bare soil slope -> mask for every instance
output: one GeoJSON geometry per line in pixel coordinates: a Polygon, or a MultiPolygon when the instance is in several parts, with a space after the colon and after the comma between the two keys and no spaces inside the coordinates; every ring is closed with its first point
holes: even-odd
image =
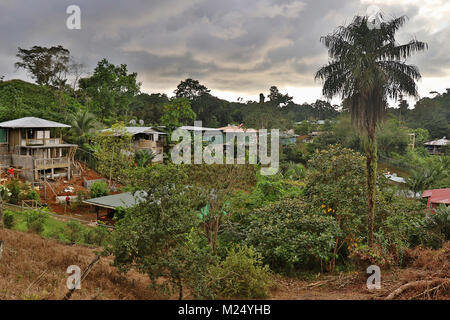
{"type": "MultiPolygon", "coordinates": [[[[315,279],[307,281],[283,277],[276,277],[275,284],[269,299],[313,300],[324,299],[342,300],[355,299],[384,299],[399,288],[404,288],[393,298],[398,299],[450,299],[450,286],[448,282],[450,275],[450,242],[441,249],[433,250],[418,248],[408,252],[406,266],[401,269],[382,270],[381,280],[382,286],[381,290],[369,291],[366,287],[367,276],[365,271],[327,275],[320,275],[315,279]],[[416,283],[410,287],[404,284],[416,283]],[[423,280],[430,281],[421,284],[423,280]],[[448,279],[443,282],[439,279],[448,279]]],[[[44,239],[37,235],[4,229],[0,231],[0,239],[6,242],[0,262],[0,300],[7,299],[62,299],[67,292],[66,283],[68,275],[66,271],[69,265],[78,265],[83,271],[95,257],[95,249],[76,245],[66,245],[53,240],[44,239]]],[[[163,296],[150,289],[148,277],[132,270],[125,276],[118,273],[116,268],[110,266],[112,258],[101,258],[100,262],[94,266],[82,284],[82,288],[73,294],[72,299],[156,299],[177,298],[163,296]]]]}
{"type": "MultiPolygon", "coordinates": [[[[0,230],[0,240],[4,240],[5,244],[2,257],[0,261],[0,300],[7,299],[62,299],[68,290],[66,286],[68,275],[66,271],[69,265],[77,265],[83,271],[96,256],[94,249],[76,245],[66,245],[53,240],[44,239],[37,235],[8,230],[0,230]]],[[[147,277],[136,272],[132,271],[125,276],[119,275],[116,269],[110,265],[112,259],[102,258],[98,264],[94,266],[81,285],[81,290],[76,290],[71,299],[158,299],[163,297],[156,295],[154,291],[149,289],[149,281],[147,277]]]]}

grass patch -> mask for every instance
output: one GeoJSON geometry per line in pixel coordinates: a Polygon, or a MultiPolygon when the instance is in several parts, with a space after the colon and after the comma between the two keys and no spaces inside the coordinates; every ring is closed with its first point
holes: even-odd
{"type": "MultiPolygon", "coordinates": [[[[78,222],[73,221],[67,222],[58,220],[49,215],[48,214],[43,224],[43,229],[39,236],[49,239],[53,239],[64,243],[77,244],[92,246],[92,245],[99,246],[105,245],[109,239],[110,231],[103,227],[87,227],[78,222]]],[[[4,211],[14,215],[14,225],[12,229],[21,232],[32,232],[29,228],[27,221],[27,217],[31,211],[17,211],[8,209],[4,211]]]]}

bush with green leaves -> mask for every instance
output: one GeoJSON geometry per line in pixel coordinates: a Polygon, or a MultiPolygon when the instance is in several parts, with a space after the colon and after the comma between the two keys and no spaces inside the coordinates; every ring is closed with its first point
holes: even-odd
{"type": "Polygon", "coordinates": [[[156,157],[156,153],[151,150],[152,149],[140,149],[135,151],[134,160],[137,165],[137,166],[142,167],[148,166],[148,165],[152,164],[153,159],[156,157]]]}
{"type": "Polygon", "coordinates": [[[67,240],[72,244],[79,243],[83,242],[84,238],[85,228],[80,222],[76,221],[69,221],[71,222],[67,222],[64,228],[64,235],[67,240]]]}
{"type": "Polygon", "coordinates": [[[25,198],[28,200],[35,200],[39,205],[41,202],[40,196],[39,194],[36,190],[32,189],[26,194],[25,198]]]}
{"type": "Polygon", "coordinates": [[[20,180],[16,179],[12,179],[14,180],[9,181],[6,186],[9,191],[9,202],[13,204],[19,204],[22,199],[22,186],[20,180]]]}
{"type": "Polygon", "coordinates": [[[48,213],[44,210],[31,210],[26,212],[26,223],[28,231],[31,232],[35,233],[40,234],[44,231],[44,227],[45,223],[48,218],[48,213]]]}
{"type": "Polygon", "coordinates": [[[65,226],[59,226],[54,228],[53,228],[46,232],[46,237],[53,239],[66,243],[70,243],[70,241],[66,238],[65,233],[65,226]]]}
{"type": "Polygon", "coordinates": [[[431,212],[427,213],[424,223],[424,228],[428,233],[429,237],[425,243],[425,245],[435,248],[438,248],[442,246],[444,242],[450,240],[450,206],[446,206],[442,204],[431,212]]]}
{"type": "Polygon", "coordinates": [[[183,288],[189,287],[194,273],[192,268],[207,265],[202,259],[209,259],[211,254],[197,256],[188,244],[191,231],[197,229],[200,224],[200,220],[190,188],[187,188],[188,180],[183,168],[175,165],[158,165],[137,168],[130,179],[135,190],[146,191],[146,196],[144,200],[135,206],[127,209],[124,217],[116,223],[107,252],[114,256],[114,264],[122,272],[128,271],[131,267],[135,267],[141,272],[147,274],[152,282],[152,286],[166,293],[172,294],[178,291],[180,300],[183,296],[183,288]]]}
{"type": "Polygon", "coordinates": [[[13,204],[20,205],[22,200],[36,200],[40,205],[40,197],[38,192],[32,188],[30,183],[22,182],[18,179],[13,179],[7,183],[5,191],[7,193],[7,197],[2,200],[7,200],[13,204]]]}
{"type": "Polygon", "coordinates": [[[109,195],[110,191],[108,184],[103,180],[99,181],[93,182],[89,189],[90,195],[91,198],[95,198],[109,195]]]}
{"type": "Polygon", "coordinates": [[[375,241],[380,247],[382,253],[390,264],[401,264],[405,253],[407,249],[425,243],[429,237],[424,227],[424,222],[425,214],[424,209],[420,202],[409,199],[403,199],[400,197],[396,197],[392,204],[387,205],[386,212],[378,216],[375,234],[374,232],[375,241]]]}
{"type": "Polygon", "coordinates": [[[252,247],[237,245],[229,250],[225,259],[217,265],[212,266],[209,270],[208,275],[216,291],[216,296],[220,298],[230,299],[243,298],[250,299],[267,298],[271,284],[271,273],[269,267],[263,264],[262,256],[252,247]]]}
{"type": "Polygon", "coordinates": [[[11,229],[14,227],[15,223],[15,217],[14,213],[8,210],[5,210],[3,214],[3,224],[5,228],[11,229]]]}
{"type": "MultiPolygon", "coordinates": [[[[308,209],[312,211],[321,210],[325,214],[332,216],[343,232],[343,236],[336,238],[337,243],[334,254],[336,258],[341,254],[341,250],[354,243],[357,239],[364,242],[367,235],[368,216],[367,193],[367,171],[364,157],[359,153],[352,150],[336,145],[324,150],[316,151],[310,160],[306,180],[306,184],[303,198],[308,209]]],[[[385,188],[386,178],[382,175],[378,175],[376,188],[380,191],[385,188]]],[[[381,192],[377,192],[375,197],[376,205],[376,211],[375,218],[383,208],[379,205],[381,192]]],[[[334,270],[336,260],[330,261],[329,270],[334,270]]]]}
{"type": "Polygon", "coordinates": [[[291,162],[290,162],[283,166],[282,171],[283,176],[285,179],[294,180],[300,180],[304,178],[306,174],[306,170],[304,166],[304,165],[291,162]]]}
{"type": "Polygon", "coordinates": [[[270,203],[278,201],[284,198],[292,198],[300,196],[303,192],[300,188],[300,184],[294,184],[289,181],[283,179],[283,175],[279,174],[271,176],[257,175],[257,180],[255,188],[252,191],[250,195],[241,191],[236,192],[230,199],[229,210],[234,213],[248,213],[256,209],[261,208],[270,203]]]}
{"type": "Polygon", "coordinates": [[[95,245],[99,246],[103,246],[107,244],[109,240],[111,231],[106,227],[100,226],[98,226],[93,228],[89,228],[84,234],[84,242],[87,244],[95,245]]]}
{"type": "Polygon", "coordinates": [[[8,188],[5,185],[1,184],[0,187],[0,194],[2,201],[7,202],[12,194],[8,188]]]}
{"type": "Polygon", "coordinates": [[[252,220],[248,228],[246,242],[256,248],[263,256],[265,263],[269,264],[272,270],[289,274],[301,269],[318,267],[333,258],[333,248],[335,247],[336,239],[341,233],[336,221],[330,216],[316,212],[305,211],[305,207],[299,200],[293,199],[274,203],[256,211],[251,214],[252,220]]]}

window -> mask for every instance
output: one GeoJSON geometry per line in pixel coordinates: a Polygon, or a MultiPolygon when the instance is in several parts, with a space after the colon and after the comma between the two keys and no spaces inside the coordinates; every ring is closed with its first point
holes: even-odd
{"type": "Polygon", "coordinates": [[[7,143],[7,133],[6,129],[4,129],[0,128],[0,143],[7,143]]]}

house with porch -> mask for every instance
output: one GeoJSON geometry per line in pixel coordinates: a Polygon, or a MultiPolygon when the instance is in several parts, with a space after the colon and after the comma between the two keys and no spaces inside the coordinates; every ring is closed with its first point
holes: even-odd
{"type": "Polygon", "coordinates": [[[446,137],[442,137],[444,138],[432,141],[427,142],[424,144],[426,148],[431,155],[440,155],[445,154],[446,150],[450,144],[450,140],[446,139],[446,137]]]}
{"type": "MultiPolygon", "coordinates": [[[[163,162],[164,148],[165,141],[167,134],[160,131],[152,127],[135,127],[124,127],[127,133],[131,134],[133,138],[133,148],[135,151],[140,150],[144,150],[151,151],[155,156],[151,162],[161,163],[163,162]]],[[[113,130],[110,128],[101,131],[106,132],[113,130]]],[[[115,135],[119,135],[121,133],[116,131],[115,135]]]]}
{"type": "Polygon", "coordinates": [[[0,164],[2,169],[12,167],[25,179],[32,182],[44,178],[66,177],[70,179],[74,165],[74,155],[78,146],[75,144],[68,144],[63,141],[62,136],[63,130],[72,127],[68,125],[35,117],[26,117],[0,123],[0,164]]]}

